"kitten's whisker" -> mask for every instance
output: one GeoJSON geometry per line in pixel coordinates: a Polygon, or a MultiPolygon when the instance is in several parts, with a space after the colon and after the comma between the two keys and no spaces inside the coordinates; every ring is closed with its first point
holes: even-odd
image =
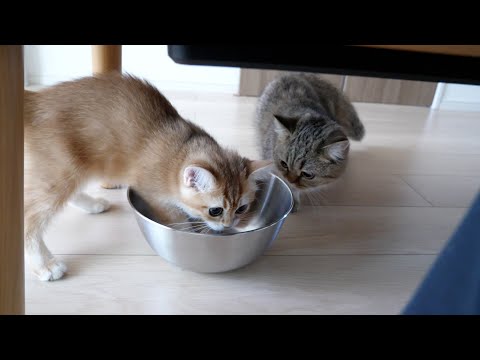
{"type": "Polygon", "coordinates": [[[203,223],[199,224],[193,224],[195,225],[188,224],[188,226],[185,226],[181,228],[173,228],[176,230],[180,231],[191,230],[195,230],[201,228],[206,225],[203,223]]]}
{"type": "Polygon", "coordinates": [[[173,223],[166,226],[168,226],[176,230],[180,231],[184,231],[194,227],[204,225],[204,222],[184,222],[180,223],[173,223]]]}
{"type": "MultiPolygon", "coordinates": [[[[310,204],[310,205],[315,206],[316,204],[315,200],[312,194],[307,190],[307,191],[302,192],[301,195],[304,195],[308,200],[310,204]]],[[[301,197],[302,199],[302,196],[301,197]]]]}
{"type": "Polygon", "coordinates": [[[206,228],[202,228],[195,231],[198,233],[204,234],[207,230],[208,231],[209,228],[208,227],[204,227],[206,228]]]}
{"type": "Polygon", "coordinates": [[[205,222],[192,222],[186,221],[188,222],[180,222],[167,224],[166,226],[181,225],[192,224],[203,223],[205,222]]]}
{"type": "Polygon", "coordinates": [[[200,230],[206,227],[208,225],[202,224],[204,225],[198,225],[190,227],[191,229],[195,231],[200,230]]]}
{"type": "Polygon", "coordinates": [[[178,231],[182,231],[191,230],[191,228],[189,225],[188,227],[178,228],[173,228],[178,231]]]}
{"type": "Polygon", "coordinates": [[[208,234],[209,233],[211,229],[208,227],[207,227],[200,232],[203,234],[208,234]]]}
{"type": "Polygon", "coordinates": [[[319,205],[320,205],[324,204],[326,199],[324,195],[323,194],[319,192],[314,192],[316,193],[313,193],[314,198],[317,200],[318,204],[319,205]]]}
{"type": "Polygon", "coordinates": [[[205,229],[206,225],[201,226],[191,227],[191,229],[196,230],[198,230],[205,229]]]}
{"type": "Polygon", "coordinates": [[[243,216],[240,221],[239,224],[242,223],[248,222],[254,217],[254,213],[252,212],[250,213],[248,213],[243,216]]]}
{"type": "Polygon", "coordinates": [[[314,206],[316,205],[312,196],[307,190],[305,193],[305,194],[311,205],[314,206]]]}
{"type": "Polygon", "coordinates": [[[189,224],[192,226],[202,226],[207,224],[204,222],[200,222],[196,224],[189,224]]]}
{"type": "Polygon", "coordinates": [[[318,189],[315,190],[310,192],[309,191],[309,196],[311,196],[315,201],[317,206],[318,205],[323,205],[327,203],[327,197],[318,189]]]}
{"type": "Polygon", "coordinates": [[[323,189],[322,189],[318,191],[318,196],[319,196],[325,201],[329,200],[328,199],[326,195],[323,191],[323,189]]]}
{"type": "Polygon", "coordinates": [[[206,228],[208,228],[208,224],[207,226],[204,222],[203,224],[198,224],[200,225],[193,226],[189,228],[190,232],[193,232],[198,233],[202,231],[206,228]]]}
{"type": "Polygon", "coordinates": [[[316,193],[307,193],[308,198],[311,200],[311,204],[314,206],[320,205],[321,201],[315,194],[316,193]]]}

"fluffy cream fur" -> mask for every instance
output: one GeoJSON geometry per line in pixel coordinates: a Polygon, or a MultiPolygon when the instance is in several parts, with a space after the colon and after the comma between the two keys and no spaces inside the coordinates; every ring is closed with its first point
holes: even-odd
{"type": "Polygon", "coordinates": [[[113,184],[129,184],[157,209],[161,221],[167,223],[186,221],[186,216],[200,219],[212,229],[219,230],[236,224],[243,215],[236,213],[238,208],[253,201],[255,189],[252,173],[270,162],[250,161],[234,152],[223,148],[201,128],[182,118],[166,98],[150,84],[133,77],[113,73],[108,75],[89,77],[59,84],[36,93],[25,92],[25,149],[26,153],[25,172],[25,245],[27,261],[41,280],[55,280],[63,276],[67,267],[53,257],[41,238],[51,218],[69,201],[88,212],[95,213],[107,210],[109,206],[105,200],[92,198],[79,191],[88,180],[100,179],[113,184]],[[213,217],[208,213],[211,207],[222,207],[222,216],[213,217]]]}

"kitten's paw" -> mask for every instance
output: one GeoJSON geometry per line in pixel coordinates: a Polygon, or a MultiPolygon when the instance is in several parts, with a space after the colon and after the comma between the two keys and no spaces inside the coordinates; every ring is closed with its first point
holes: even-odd
{"type": "Polygon", "coordinates": [[[298,212],[299,208],[299,204],[295,202],[294,203],[294,204],[292,208],[291,213],[295,213],[298,212]]]}
{"type": "Polygon", "coordinates": [[[69,202],[71,205],[91,214],[95,214],[100,213],[106,211],[111,207],[108,201],[102,198],[94,198],[84,193],[80,193],[70,200],[69,202]]]}
{"type": "Polygon", "coordinates": [[[106,211],[111,207],[110,203],[106,200],[102,198],[94,198],[94,199],[88,208],[84,209],[89,213],[94,214],[101,213],[106,211]]]}
{"type": "Polygon", "coordinates": [[[105,183],[101,183],[101,187],[105,189],[119,189],[123,188],[123,186],[122,184],[118,184],[103,182],[105,183]]]}
{"type": "Polygon", "coordinates": [[[54,281],[59,279],[63,277],[67,270],[67,268],[65,264],[55,259],[52,259],[47,266],[34,270],[34,272],[38,277],[42,281],[54,281]]]}
{"type": "Polygon", "coordinates": [[[300,207],[300,197],[299,193],[295,192],[293,192],[293,207],[291,213],[297,213],[300,207]]]}

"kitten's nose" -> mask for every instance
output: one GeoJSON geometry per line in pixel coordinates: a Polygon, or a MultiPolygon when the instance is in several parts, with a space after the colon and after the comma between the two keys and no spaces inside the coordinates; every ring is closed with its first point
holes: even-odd
{"type": "Polygon", "coordinates": [[[233,227],[233,221],[228,223],[224,223],[221,225],[223,225],[225,229],[229,229],[233,227]]]}

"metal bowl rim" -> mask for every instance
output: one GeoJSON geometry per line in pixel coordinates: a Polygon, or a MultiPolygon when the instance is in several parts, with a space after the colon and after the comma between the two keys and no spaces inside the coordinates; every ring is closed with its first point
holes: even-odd
{"type": "Polygon", "coordinates": [[[203,234],[192,232],[183,231],[174,229],[160,223],[154,221],[150,219],[144,215],[139,211],[136,208],[132,203],[130,197],[130,192],[134,190],[129,186],[127,189],[127,199],[129,204],[134,211],[138,215],[145,220],[153,224],[161,227],[167,230],[183,234],[196,235],[202,237],[220,238],[224,237],[233,236],[237,236],[254,232],[260,231],[274,226],[285,219],[290,213],[292,209],[294,204],[293,199],[293,195],[289,187],[284,180],[283,180],[278,176],[274,174],[270,174],[282,183],[286,188],[290,197],[290,206],[288,210],[281,218],[274,222],[268,225],[258,228],[250,230],[244,232],[240,232],[231,234],[203,234]]]}

